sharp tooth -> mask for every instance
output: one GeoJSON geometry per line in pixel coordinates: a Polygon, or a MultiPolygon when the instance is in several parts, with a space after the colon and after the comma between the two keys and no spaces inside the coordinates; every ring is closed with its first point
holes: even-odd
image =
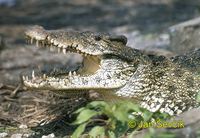
{"type": "Polygon", "coordinates": [[[45,41],[42,41],[42,46],[45,46],[45,41]]]}
{"type": "Polygon", "coordinates": [[[25,79],[28,81],[29,79],[27,75],[25,79]]]}
{"type": "Polygon", "coordinates": [[[23,81],[26,80],[25,76],[22,76],[23,81]]]}
{"type": "Polygon", "coordinates": [[[61,48],[58,48],[58,53],[62,52],[61,51],[61,48]]]}
{"type": "Polygon", "coordinates": [[[71,70],[69,73],[69,76],[72,76],[71,70]]]}
{"type": "Polygon", "coordinates": [[[39,42],[40,41],[36,40],[36,46],[39,47],[39,42]]]}
{"type": "Polygon", "coordinates": [[[83,55],[87,56],[89,54],[86,53],[83,55]]]}
{"type": "Polygon", "coordinates": [[[63,53],[66,54],[66,49],[63,49],[63,53]]]}
{"type": "Polygon", "coordinates": [[[33,39],[32,37],[30,43],[33,44],[34,37],[33,39]]]}
{"type": "Polygon", "coordinates": [[[64,44],[61,46],[66,49],[70,47],[69,46],[64,44]]]}
{"type": "Polygon", "coordinates": [[[43,74],[43,79],[46,79],[47,76],[45,75],[47,74],[43,74]]]}
{"type": "Polygon", "coordinates": [[[51,43],[54,43],[54,41],[55,40],[51,39],[51,43]]]}
{"type": "Polygon", "coordinates": [[[62,44],[58,44],[58,47],[61,48],[62,46],[62,44]]]}
{"type": "Polygon", "coordinates": [[[35,78],[35,73],[33,69],[32,74],[32,78],[35,78]]]}
{"type": "Polygon", "coordinates": [[[59,44],[55,39],[54,44],[54,45],[58,45],[59,44]]]}
{"type": "Polygon", "coordinates": [[[74,70],[73,75],[76,75],[76,72],[74,70]]]}
{"type": "Polygon", "coordinates": [[[48,41],[50,41],[51,40],[50,36],[47,36],[48,41]]]}

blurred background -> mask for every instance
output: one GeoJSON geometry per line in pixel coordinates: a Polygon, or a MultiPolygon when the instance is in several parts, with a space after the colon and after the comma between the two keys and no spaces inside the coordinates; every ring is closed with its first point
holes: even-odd
{"type": "MultiPolygon", "coordinates": [[[[9,0],[0,0],[0,32],[5,38],[9,44],[19,44],[24,42],[23,35],[24,28],[28,26],[37,24],[43,26],[48,29],[69,28],[77,30],[86,30],[106,32],[121,34],[125,34],[129,39],[132,42],[135,36],[142,34],[157,33],[161,33],[165,30],[170,26],[175,24],[198,16],[200,11],[200,0],[56,0],[9,0]]],[[[129,43],[130,45],[134,45],[134,43],[129,43]]]]}

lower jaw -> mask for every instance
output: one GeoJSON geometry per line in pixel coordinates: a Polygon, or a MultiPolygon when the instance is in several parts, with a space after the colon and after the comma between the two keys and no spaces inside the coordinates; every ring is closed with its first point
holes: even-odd
{"type": "Polygon", "coordinates": [[[118,80],[114,80],[116,79],[109,80],[110,82],[109,84],[108,81],[104,80],[98,82],[100,83],[95,83],[95,81],[91,79],[88,81],[87,77],[71,77],[71,79],[63,78],[64,79],[58,78],[48,78],[48,80],[43,79],[33,80],[24,80],[24,85],[30,88],[37,89],[57,90],[92,90],[90,89],[95,90],[107,90],[120,88],[126,82],[121,82],[118,80]]]}

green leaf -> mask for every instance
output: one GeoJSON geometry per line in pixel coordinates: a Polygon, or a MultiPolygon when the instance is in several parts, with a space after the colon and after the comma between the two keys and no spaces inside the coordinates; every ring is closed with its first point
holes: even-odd
{"type": "MultiPolygon", "coordinates": [[[[141,112],[141,110],[139,106],[140,105],[135,104],[131,102],[126,102],[126,108],[125,109],[129,111],[140,112],[141,112]]],[[[125,103],[124,102],[124,104],[125,104],[125,103]]]]}
{"type": "Polygon", "coordinates": [[[155,112],[152,117],[152,118],[157,119],[165,120],[170,118],[171,116],[170,115],[166,113],[162,113],[158,111],[159,112],[155,112]]]}
{"type": "Polygon", "coordinates": [[[100,109],[98,110],[99,114],[105,114],[109,117],[112,117],[113,115],[113,113],[111,107],[112,109],[112,105],[110,105],[107,103],[103,101],[95,101],[90,103],[86,106],[90,108],[100,109]]]}
{"type": "Polygon", "coordinates": [[[163,133],[158,134],[158,137],[163,138],[175,138],[177,136],[175,134],[167,132],[163,132],[163,133]]]}
{"type": "Polygon", "coordinates": [[[117,120],[119,120],[123,122],[127,121],[128,119],[129,114],[128,111],[130,109],[128,109],[126,104],[124,103],[120,103],[115,105],[112,107],[113,114],[116,119],[117,117],[117,120]]]}
{"type": "Polygon", "coordinates": [[[108,131],[108,137],[111,138],[116,138],[115,133],[112,131],[108,131]]]}
{"type": "Polygon", "coordinates": [[[99,113],[93,110],[87,109],[86,109],[81,112],[80,113],[75,121],[76,122],[71,123],[74,124],[79,124],[83,123],[87,121],[94,116],[98,114],[99,113]]]}
{"type": "Polygon", "coordinates": [[[104,112],[112,110],[111,109],[111,108],[108,103],[107,103],[103,101],[94,101],[90,103],[86,106],[90,108],[100,108],[100,110],[104,112]]]}
{"type": "Polygon", "coordinates": [[[105,107],[109,105],[105,102],[103,101],[102,101],[94,101],[90,103],[86,106],[93,107],[105,107]]]}
{"type": "Polygon", "coordinates": [[[73,132],[72,137],[72,138],[76,138],[80,137],[80,136],[84,131],[87,124],[88,123],[86,123],[79,125],[79,127],[73,132]]]}
{"type": "Polygon", "coordinates": [[[73,114],[77,114],[81,112],[82,111],[88,109],[85,107],[83,107],[78,109],[74,112],[73,113],[73,114]]]}
{"type": "Polygon", "coordinates": [[[127,124],[128,123],[122,123],[121,121],[117,121],[116,123],[116,127],[114,131],[116,136],[119,137],[125,133],[125,131],[126,133],[129,128],[127,124]]]}
{"type": "Polygon", "coordinates": [[[115,118],[123,123],[127,122],[129,120],[128,115],[128,113],[123,111],[124,110],[116,110],[113,114],[113,115],[115,118]]]}
{"type": "Polygon", "coordinates": [[[144,121],[149,121],[152,117],[153,113],[148,111],[143,112],[143,115],[144,121]]]}
{"type": "Polygon", "coordinates": [[[130,117],[132,114],[132,112],[140,112],[140,110],[138,106],[139,105],[134,104],[131,102],[122,102],[124,103],[119,103],[115,105],[115,108],[113,108],[114,115],[117,119],[118,120],[122,121],[123,123],[127,122],[130,118],[130,117]]]}
{"type": "MultiPolygon", "coordinates": [[[[95,101],[90,103],[85,107],[79,109],[74,113],[78,113],[78,115],[76,121],[72,124],[78,124],[80,125],[73,134],[74,138],[79,136],[83,133],[87,123],[88,124],[94,120],[92,120],[94,116],[103,114],[107,116],[109,120],[106,120],[106,127],[104,126],[93,126],[93,127],[89,133],[90,137],[104,137],[105,135],[109,137],[114,138],[122,136],[129,130],[137,130],[137,124],[138,124],[142,121],[149,121],[152,119],[154,120],[158,118],[162,120],[163,119],[164,119],[169,115],[158,112],[153,113],[144,108],[142,108],[138,105],[131,102],[126,102],[128,101],[114,103],[110,104],[103,101],[95,101]],[[129,123],[132,119],[135,123],[135,127],[129,127],[129,123]]],[[[150,138],[155,135],[152,130],[146,137],[150,138]]],[[[164,134],[164,136],[166,135],[166,137],[170,137],[172,135],[169,135],[164,134]]],[[[134,135],[134,131],[133,133],[130,135],[134,135]]]]}
{"type": "Polygon", "coordinates": [[[105,128],[103,127],[97,126],[93,128],[92,129],[89,133],[90,136],[95,137],[104,137],[105,135],[105,128]]]}

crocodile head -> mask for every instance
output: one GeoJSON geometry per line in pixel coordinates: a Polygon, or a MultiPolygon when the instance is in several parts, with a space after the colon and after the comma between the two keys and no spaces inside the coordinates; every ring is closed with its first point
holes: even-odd
{"type": "Polygon", "coordinates": [[[24,85],[28,87],[34,88],[45,89],[58,90],[62,90],[101,89],[113,89],[122,87],[128,81],[135,71],[135,67],[138,63],[139,59],[141,53],[137,50],[126,47],[127,40],[125,36],[115,36],[104,33],[82,32],[59,30],[46,30],[40,26],[34,26],[24,33],[27,35],[31,42],[31,43],[36,42],[36,45],[41,45],[45,47],[54,47],[61,51],[65,54],[69,51],[70,52],[82,54],[84,58],[83,65],[84,66],[75,72],[62,73],[60,76],[46,75],[42,75],[36,76],[33,71],[31,78],[26,76],[22,76],[24,85]]]}
{"type": "Polygon", "coordinates": [[[195,71],[191,71],[188,67],[182,65],[183,62],[191,65],[192,68],[195,62],[195,69],[199,64],[199,51],[196,52],[195,56],[191,56],[191,54],[183,56],[179,56],[176,58],[168,59],[162,56],[148,55],[138,50],[130,48],[125,46],[127,41],[126,37],[122,36],[115,36],[103,33],[82,32],[59,30],[46,30],[39,26],[35,26],[26,31],[26,35],[30,38],[31,42],[35,41],[37,45],[41,45],[44,47],[53,47],[64,53],[71,52],[82,54],[84,58],[83,67],[75,72],[66,72],[60,71],[60,75],[36,75],[33,71],[32,77],[22,76],[24,85],[31,88],[54,90],[62,90],[69,92],[72,90],[95,90],[95,92],[100,92],[101,98],[108,100],[122,99],[127,98],[135,100],[139,102],[141,106],[153,112],[158,111],[169,113],[171,115],[180,113],[191,108],[199,106],[199,103],[195,100],[200,88],[199,81],[200,83],[200,78],[195,71]],[[118,96],[114,99],[113,95],[118,96]]]}

